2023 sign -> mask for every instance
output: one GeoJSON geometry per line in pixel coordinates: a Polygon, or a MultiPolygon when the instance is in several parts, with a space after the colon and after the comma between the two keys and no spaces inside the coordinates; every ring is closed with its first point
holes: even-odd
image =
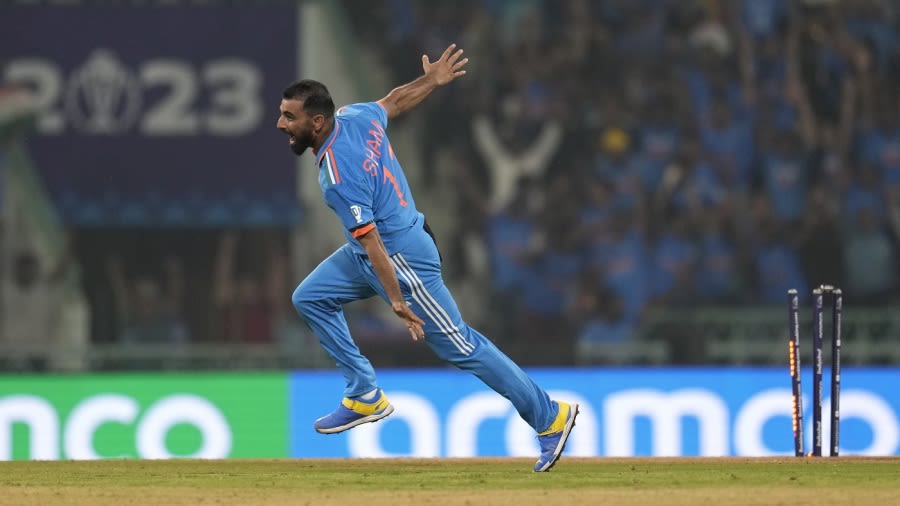
{"type": "Polygon", "coordinates": [[[131,68],[110,49],[97,48],[88,55],[83,63],[67,74],[58,62],[45,58],[24,57],[10,60],[3,69],[2,76],[4,81],[23,85],[31,89],[41,114],[38,121],[39,132],[50,135],[63,134],[70,128],[88,135],[111,135],[136,132],[148,136],[188,136],[202,134],[216,136],[237,136],[246,134],[258,128],[263,117],[262,72],[252,61],[239,58],[218,58],[198,65],[176,58],[155,58],[144,61],[131,68]]]}

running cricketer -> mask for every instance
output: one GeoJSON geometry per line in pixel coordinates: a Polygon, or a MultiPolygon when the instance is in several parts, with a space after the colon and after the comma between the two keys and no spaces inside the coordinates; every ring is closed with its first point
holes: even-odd
{"type": "Polygon", "coordinates": [[[313,80],[302,80],[289,85],[283,92],[277,128],[289,136],[290,149],[299,157],[310,147],[318,162],[318,179],[326,204],[340,217],[347,242],[321,263],[299,284],[292,297],[293,305],[333,359],[346,380],[344,398],[335,411],[315,421],[315,430],[326,435],[336,433],[389,416],[394,408],[376,382],[375,370],[351,337],[342,307],[346,303],[379,295],[405,323],[413,340],[423,339],[441,359],[477,376],[494,391],[507,398],[526,422],[536,431],[542,452],[534,467],[535,472],[549,471],[558,460],[578,414],[578,405],[554,400],[486,337],[466,324],[442,279],[440,253],[423,214],[417,210],[407,179],[385,132],[388,121],[419,105],[433,90],[465,75],[463,52],[453,44],[434,62],[422,55],[423,75],[410,83],[397,87],[377,102],[346,105],[336,112],[327,87],[313,80]]]}

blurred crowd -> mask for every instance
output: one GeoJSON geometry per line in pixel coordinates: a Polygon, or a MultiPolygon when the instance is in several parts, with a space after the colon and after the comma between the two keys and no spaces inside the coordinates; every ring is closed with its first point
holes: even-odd
{"type": "Polygon", "coordinates": [[[209,342],[244,344],[288,344],[293,340],[294,314],[289,302],[294,283],[288,268],[287,235],[284,230],[255,229],[189,230],[123,230],[116,232],[83,230],[78,235],[76,250],[83,270],[86,290],[94,308],[92,336],[95,342],[172,345],[209,342]]]}
{"type": "MultiPolygon", "coordinates": [[[[461,0],[453,3],[406,0],[344,0],[363,46],[372,50],[397,84],[419,76],[418,54],[435,55],[455,41],[471,59],[466,78],[434,95],[423,105],[423,180],[431,189],[456,194],[457,230],[444,236],[444,248],[457,248],[471,240],[484,245],[495,307],[509,324],[500,331],[527,343],[550,336],[569,336],[582,342],[614,342],[627,339],[642,316],[655,306],[782,303],[789,287],[804,293],[822,283],[841,286],[856,305],[886,305],[899,303],[900,164],[900,2],[885,0],[570,0],[461,0]]],[[[467,277],[473,268],[461,253],[450,272],[467,277]]]]}
{"type": "MultiPolygon", "coordinates": [[[[421,75],[420,54],[436,55],[454,41],[470,56],[467,77],[431,96],[416,112],[419,158],[402,155],[415,185],[421,209],[453,218],[437,232],[450,286],[475,282],[475,297],[459,296],[462,305],[483,306],[481,313],[462,312],[525,364],[572,363],[579,344],[628,342],[642,318],[655,308],[782,304],[790,287],[804,294],[821,283],[840,286],[854,306],[888,306],[900,302],[900,4],[892,0],[460,0],[452,3],[409,0],[342,0],[359,48],[398,85],[421,75]],[[557,340],[556,355],[532,343],[557,340]],[[435,209],[429,196],[439,195],[451,207],[435,209]]],[[[173,347],[188,343],[266,345],[321,358],[317,343],[290,307],[290,293],[305,273],[291,267],[290,230],[249,228],[217,230],[74,230],[67,253],[51,266],[26,248],[10,251],[3,289],[17,293],[3,309],[7,335],[44,335],[51,321],[36,308],[45,307],[67,269],[79,268],[90,307],[90,340],[96,344],[149,344],[173,347]]],[[[379,363],[427,365],[427,349],[410,345],[402,327],[378,299],[348,306],[348,322],[362,349],[379,363]]]]}

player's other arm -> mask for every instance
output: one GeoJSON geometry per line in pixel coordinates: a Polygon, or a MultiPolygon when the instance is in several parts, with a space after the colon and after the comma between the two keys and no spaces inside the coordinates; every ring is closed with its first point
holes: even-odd
{"type": "Polygon", "coordinates": [[[468,63],[468,58],[460,59],[463,52],[462,48],[453,52],[457,45],[451,43],[438,60],[432,63],[426,54],[422,56],[423,75],[411,82],[395,88],[389,92],[387,96],[378,101],[386,111],[389,120],[415,107],[425,99],[435,88],[446,84],[466,74],[466,71],[461,69],[468,63]]]}
{"type": "Polygon", "coordinates": [[[371,224],[361,228],[362,230],[369,229],[364,234],[355,237],[365,249],[375,272],[386,293],[391,304],[392,309],[397,316],[404,320],[414,341],[424,337],[424,322],[413,313],[403,298],[396,272],[390,260],[376,227],[371,224]]]}

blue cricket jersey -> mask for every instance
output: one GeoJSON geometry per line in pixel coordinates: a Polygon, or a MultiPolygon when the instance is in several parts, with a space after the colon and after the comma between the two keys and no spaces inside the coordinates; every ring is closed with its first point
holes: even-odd
{"type": "Polygon", "coordinates": [[[377,227],[388,252],[404,299],[424,322],[425,340],[438,356],[461,369],[469,371],[512,402],[520,416],[536,431],[546,431],[561,411],[545,392],[486,337],[466,324],[442,278],[439,252],[413,200],[407,180],[386,136],[387,113],[377,102],[346,105],[336,113],[333,130],[318,151],[319,181],[325,201],[340,217],[348,243],[320,263],[301,283],[292,295],[293,304],[335,362],[346,380],[345,397],[353,397],[377,388],[376,376],[371,364],[359,351],[343,316],[334,310],[338,305],[379,295],[387,302],[385,290],[368,260],[360,257],[366,253],[357,238],[377,227]]]}
{"type": "Polygon", "coordinates": [[[406,177],[392,149],[385,131],[388,122],[386,110],[378,103],[371,102],[346,105],[337,111],[332,131],[318,152],[319,182],[326,203],[339,217],[344,227],[344,234],[355,252],[365,255],[365,250],[356,239],[376,226],[389,255],[393,255],[406,245],[406,231],[423,225],[424,217],[416,208],[406,177]]]}

